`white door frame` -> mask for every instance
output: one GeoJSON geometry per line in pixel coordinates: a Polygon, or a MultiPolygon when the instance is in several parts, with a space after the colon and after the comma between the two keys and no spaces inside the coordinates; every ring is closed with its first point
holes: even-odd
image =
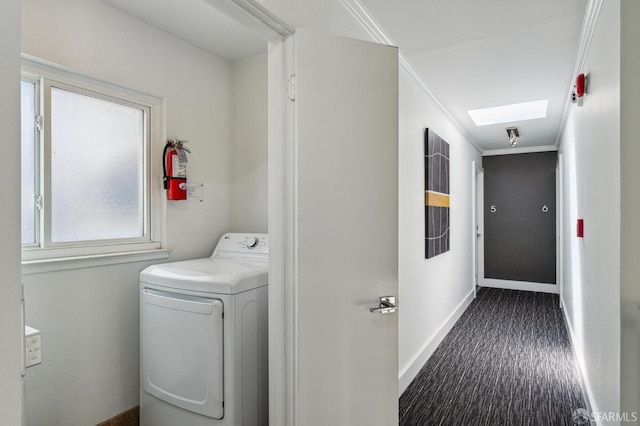
{"type": "Polygon", "coordinates": [[[558,287],[559,299],[559,304],[562,309],[563,306],[562,299],[563,301],[563,262],[564,258],[563,253],[563,189],[564,185],[563,170],[563,154],[558,153],[558,158],[556,168],[556,231],[557,235],[556,258],[556,283],[558,287]]]}
{"type": "Polygon", "coordinates": [[[472,281],[474,296],[476,296],[476,288],[483,285],[484,275],[484,223],[483,219],[484,203],[484,171],[481,165],[474,161],[472,163],[472,193],[474,210],[472,216],[472,242],[473,256],[472,281]]]}
{"type": "MultiPolygon", "coordinates": [[[[482,235],[479,240],[478,257],[478,285],[495,288],[541,292],[561,295],[562,267],[562,159],[562,154],[558,154],[558,159],[556,165],[556,284],[552,285],[544,283],[536,283],[493,279],[484,277],[484,243],[483,245],[484,233],[483,221],[484,215],[483,204],[478,205],[479,220],[481,223],[482,235]]],[[[540,148],[525,152],[540,152],[551,151],[545,147],[540,148]]],[[[484,188],[483,179],[479,189],[483,195],[484,188]]],[[[482,203],[484,200],[478,200],[482,203]]],[[[562,306],[561,300],[559,305],[562,306]]]]}
{"type": "MultiPolygon", "coordinates": [[[[20,185],[12,184],[20,181],[20,161],[7,161],[0,170],[0,180],[13,183],[0,187],[0,196],[3,201],[3,213],[0,229],[1,240],[0,253],[0,338],[2,349],[0,368],[0,423],[8,425],[24,425],[24,390],[22,376],[24,372],[24,334],[22,302],[20,220],[20,185]]],[[[20,2],[16,0],[0,2],[0,16],[6,18],[0,32],[0,51],[4,60],[0,71],[0,96],[3,100],[0,116],[0,125],[3,130],[3,139],[0,144],[5,155],[9,158],[20,159],[20,130],[20,71],[21,65],[20,46],[20,2]]]]}
{"type": "MultiPolygon", "coordinates": [[[[291,206],[295,206],[295,184],[284,185],[289,181],[295,182],[297,178],[296,169],[290,166],[295,164],[291,158],[295,155],[294,144],[276,143],[268,143],[268,220],[270,252],[268,305],[269,353],[269,424],[282,425],[295,425],[297,417],[296,409],[298,397],[296,355],[297,340],[295,300],[295,286],[286,287],[286,283],[294,283],[296,272],[291,266],[298,264],[294,259],[295,253],[296,229],[285,226],[285,221],[296,224],[295,211],[291,212],[291,206]],[[294,217],[289,217],[292,212],[294,217]]],[[[268,96],[268,141],[292,140],[295,134],[293,126],[286,118],[292,116],[294,110],[292,104],[280,96],[268,96]]],[[[283,77],[290,74],[292,64],[285,64],[285,58],[290,55],[285,50],[292,51],[292,41],[288,39],[269,43],[268,66],[268,93],[284,93],[287,84],[283,77]]]]}

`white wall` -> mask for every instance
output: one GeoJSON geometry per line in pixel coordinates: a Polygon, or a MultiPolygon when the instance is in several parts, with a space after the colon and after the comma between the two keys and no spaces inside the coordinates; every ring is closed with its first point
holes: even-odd
{"type": "MultiPolygon", "coordinates": [[[[204,203],[169,202],[167,209],[167,246],[174,249],[170,260],[209,256],[220,235],[230,227],[231,198],[230,85],[230,66],[224,61],[124,15],[96,0],[22,0],[22,46],[23,52],[166,99],[166,135],[190,140],[189,179],[204,183],[204,203]]],[[[97,423],[138,404],[138,273],[149,263],[132,263],[120,265],[24,276],[28,324],[42,331],[43,363],[29,369],[27,379],[27,425],[85,425],[97,423]]]]}
{"type": "Polygon", "coordinates": [[[21,291],[20,280],[20,204],[19,185],[14,184],[20,180],[20,164],[17,160],[20,156],[20,93],[19,85],[20,59],[20,0],[5,0],[0,3],[0,15],[4,19],[0,31],[0,91],[0,127],[4,136],[0,139],[1,150],[9,161],[5,161],[0,170],[0,198],[2,202],[2,211],[0,225],[0,426],[13,426],[21,424],[22,414],[22,351],[21,342],[22,336],[20,310],[21,291]]]}
{"type": "Polygon", "coordinates": [[[25,53],[61,64],[97,77],[166,99],[166,136],[190,140],[188,147],[194,152],[189,157],[189,180],[205,183],[205,203],[170,202],[167,209],[167,243],[175,252],[174,259],[200,256],[212,251],[218,236],[227,228],[230,211],[229,162],[231,149],[229,120],[230,68],[226,62],[121,13],[96,0],[24,0],[23,5],[22,49],[25,53]]]}
{"type": "Polygon", "coordinates": [[[620,407],[620,202],[620,38],[620,1],[605,0],[582,72],[591,74],[589,93],[582,107],[573,106],[561,136],[559,152],[564,154],[564,215],[563,220],[564,238],[564,258],[562,300],[592,405],[593,411],[618,411],[620,407]],[[575,232],[577,218],[584,218],[584,239],[577,238],[575,232]]]}
{"type": "Polygon", "coordinates": [[[265,54],[236,62],[232,66],[231,111],[231,132],[233,148],[231,174],[231,209],[232,213],[230,230],[238,232],[267,232],[267,56],[265,54]]]}
{"type": "Polygon", "coordinates": [[[472,269],[472,215],[474,208],[472,204],[472,161],[482,164],[480,152],[467,140],[438,106],[413,80],[401,72],[400,76],[399,217],[399,335],[399,358],[400,392],[404,391],[456,320],[473,298],[472,269]],[[425,259],[424,177],[424,128],[430,128],[450,144],[450,191],[451,195],[450,222],[450,251],[430,259],[425,259]]]}
{"type": "Polygon", "coordinates": [[[640,413],[640,286],[637,281],[640,276],[640,224],[637,219],[640,208],[640,192],[638,188],[640,180],[640,145],[637,138],[640,133],[640,108],[638,102],[640,98],[640,87],[637,83],[637,79],[640,74],[640,57],[637,52],[640,41],[640,1],[622,1],[621,6],[621,79],[620,84],[623,89],[620,94],[621,100],[621,149],[621,230],[621,272],[620,283],[621,319],[621,410],[628,413],[633,412],[640,413]]]}
{"type": "Polygon", "coordinates": [[[30,426],[61,425],[93,425],[138,404],[139,390],[138,273],[149,263],[130,263],[97,268],[89,268],[25,276],[25,298],[27,305],[27,322],[42,331],[42,364],[29,368],[26,383],[26,424],[30,426]]]}

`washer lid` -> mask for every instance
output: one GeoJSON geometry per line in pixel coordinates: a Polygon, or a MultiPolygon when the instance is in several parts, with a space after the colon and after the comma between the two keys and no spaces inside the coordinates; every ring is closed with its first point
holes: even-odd
{"type": "Polygon", "coordinates": [[[250,290],[258,287],[267,285],[268,273],[268,262],[262,261],[247,261],[231,259],[205,258],[185,261],[153,265],[142,271],[140,275],[141,282],[177,289],[220,294],[234,294],[250,290]]]}

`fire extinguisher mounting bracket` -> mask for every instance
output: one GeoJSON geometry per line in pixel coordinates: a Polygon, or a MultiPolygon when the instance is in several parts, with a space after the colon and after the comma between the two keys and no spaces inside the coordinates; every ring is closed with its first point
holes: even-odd
{"type": "Polygon", "coordinates": [[[170,139],[168,140],[167,141],[167,145],[171,145],[170,146],[175,148],[184,150],[188,152],[188,153],[192,153],[189,149],[184,146],[184,144],[189,142],[188,140],[170,139]]]}

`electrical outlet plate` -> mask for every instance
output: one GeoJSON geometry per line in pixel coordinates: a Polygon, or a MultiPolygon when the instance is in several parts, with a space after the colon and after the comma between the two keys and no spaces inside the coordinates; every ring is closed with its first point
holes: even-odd
{"type": "Polygon", "coordinates": [[[30,367],[42,363],[41,352],[41,336],[39,331],[27,326],[25,330],[25,361],[26,367],[30,367]]]}

